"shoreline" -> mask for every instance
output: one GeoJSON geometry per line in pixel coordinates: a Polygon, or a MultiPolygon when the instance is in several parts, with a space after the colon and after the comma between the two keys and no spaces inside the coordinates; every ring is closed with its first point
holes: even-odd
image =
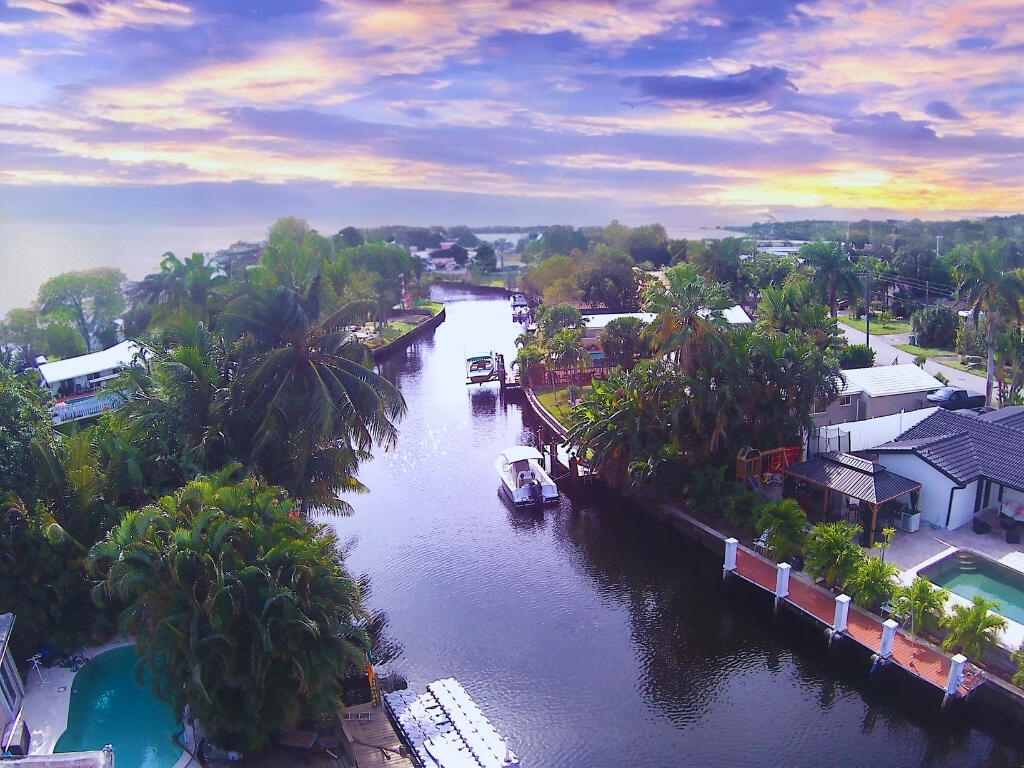
{"type": "Polygon", "coordinates": [[[436,329],[446,318],[446,307],[442,304],[441,310],[421,323],[417,327],[412,329],[381,346],[372,348],[372,358],[375,363],[381,362],[389,358],[423,336],[429,331],[436,329]]]}

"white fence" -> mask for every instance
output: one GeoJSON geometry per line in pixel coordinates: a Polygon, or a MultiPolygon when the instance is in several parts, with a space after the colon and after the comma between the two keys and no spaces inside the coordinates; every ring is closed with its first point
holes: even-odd
{"type": "Polygon", "coordinates": [[[847,452],[870,449],[892,440],[939,409],[932,407],[854,422],[820,427],[817,431],[809,434],[807,445],[807,457],[810,458],[820,453],[831,451],[847,452]]]}

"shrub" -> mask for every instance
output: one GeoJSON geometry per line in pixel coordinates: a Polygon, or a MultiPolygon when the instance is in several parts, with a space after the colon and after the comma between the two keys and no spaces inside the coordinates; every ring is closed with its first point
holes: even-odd
{"type": "Polygon", "coordinates": [[[959,324],[955,336],[955,351],[961,355],[987,356],[987,324],[983,321],[976,327],[973,321],[966,321],[959,324]]]}
{"type": "Polygon", "coordinates": [[[873,366],[875,361],[875,352],[869,346],[862,344],[845,346],[839,350],[837,355],[840,365],[844,369],[869,368],[873,366]]]}
{"type": "Polygon", "coordinates": [[[813,527],[805,550],[807,571],[816,578],[823,578],[827,586],[832,587],[846,583],[865,556],[858,544],[854,542],[854,537],[861,533],[861,527],[846,521],[819,524],[813,527]]]}
{"type": "Polygon", "coordinates": [[[912,317],[912,328],[918,339],[918,344],[923,347],[951,348],[956,340],[957,329],[959,324],[959,317],[950,306],[929,306],[916,311],[912,317]]]}
{"type": "Polygon", "coordinates": [[[783,499],[761,505],[756,525],[758,529],[769,531],[767,542],[767,550],[776,563],[788,558],[802,549],[806,536],[803,530],[807,523],[806,513],[794,499],[783,499]]]}

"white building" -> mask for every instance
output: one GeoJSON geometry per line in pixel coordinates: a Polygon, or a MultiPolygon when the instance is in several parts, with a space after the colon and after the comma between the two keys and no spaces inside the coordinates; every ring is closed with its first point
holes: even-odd
{"type": "Polygon", "coordinates": [[[931,407],[926,396],[944,386],[940,381],[913,363],[844,370],[845,383],[837,399],[826,405],[816,404],[812,419],[818,427],[863,420],[931,407]]]}
{"type": "Polygon", "coordinates": [[[104,391],[107,383],[115,379],[122,370],[131,365],[144,364],[145,356],[141,347],[133,341],[124,341],[110,348],[97,352],[40,365],[39,370],[45,384],[58,400],[50,410],[55,424],[92,416],[115,406],[119,398],[115,393],[104,391]]]}

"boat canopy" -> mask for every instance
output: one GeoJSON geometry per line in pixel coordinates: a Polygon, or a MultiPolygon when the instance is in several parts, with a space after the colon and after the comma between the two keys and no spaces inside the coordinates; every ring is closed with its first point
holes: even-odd
{"type": "Polygon", "coordinates": [[[485,354],[483,355],[478,355],[467,357],[467,362],[491,360],[492,356],[489,354],[485,354]]]}
{"type": "Polygon", "coordinates": [[[509,448],[502,452],[502,455],[508,463],[513,463],[517,461],[530,460],[542,460],[542,455],[537,449],[530,446],[515,446],[509,448]]]}

